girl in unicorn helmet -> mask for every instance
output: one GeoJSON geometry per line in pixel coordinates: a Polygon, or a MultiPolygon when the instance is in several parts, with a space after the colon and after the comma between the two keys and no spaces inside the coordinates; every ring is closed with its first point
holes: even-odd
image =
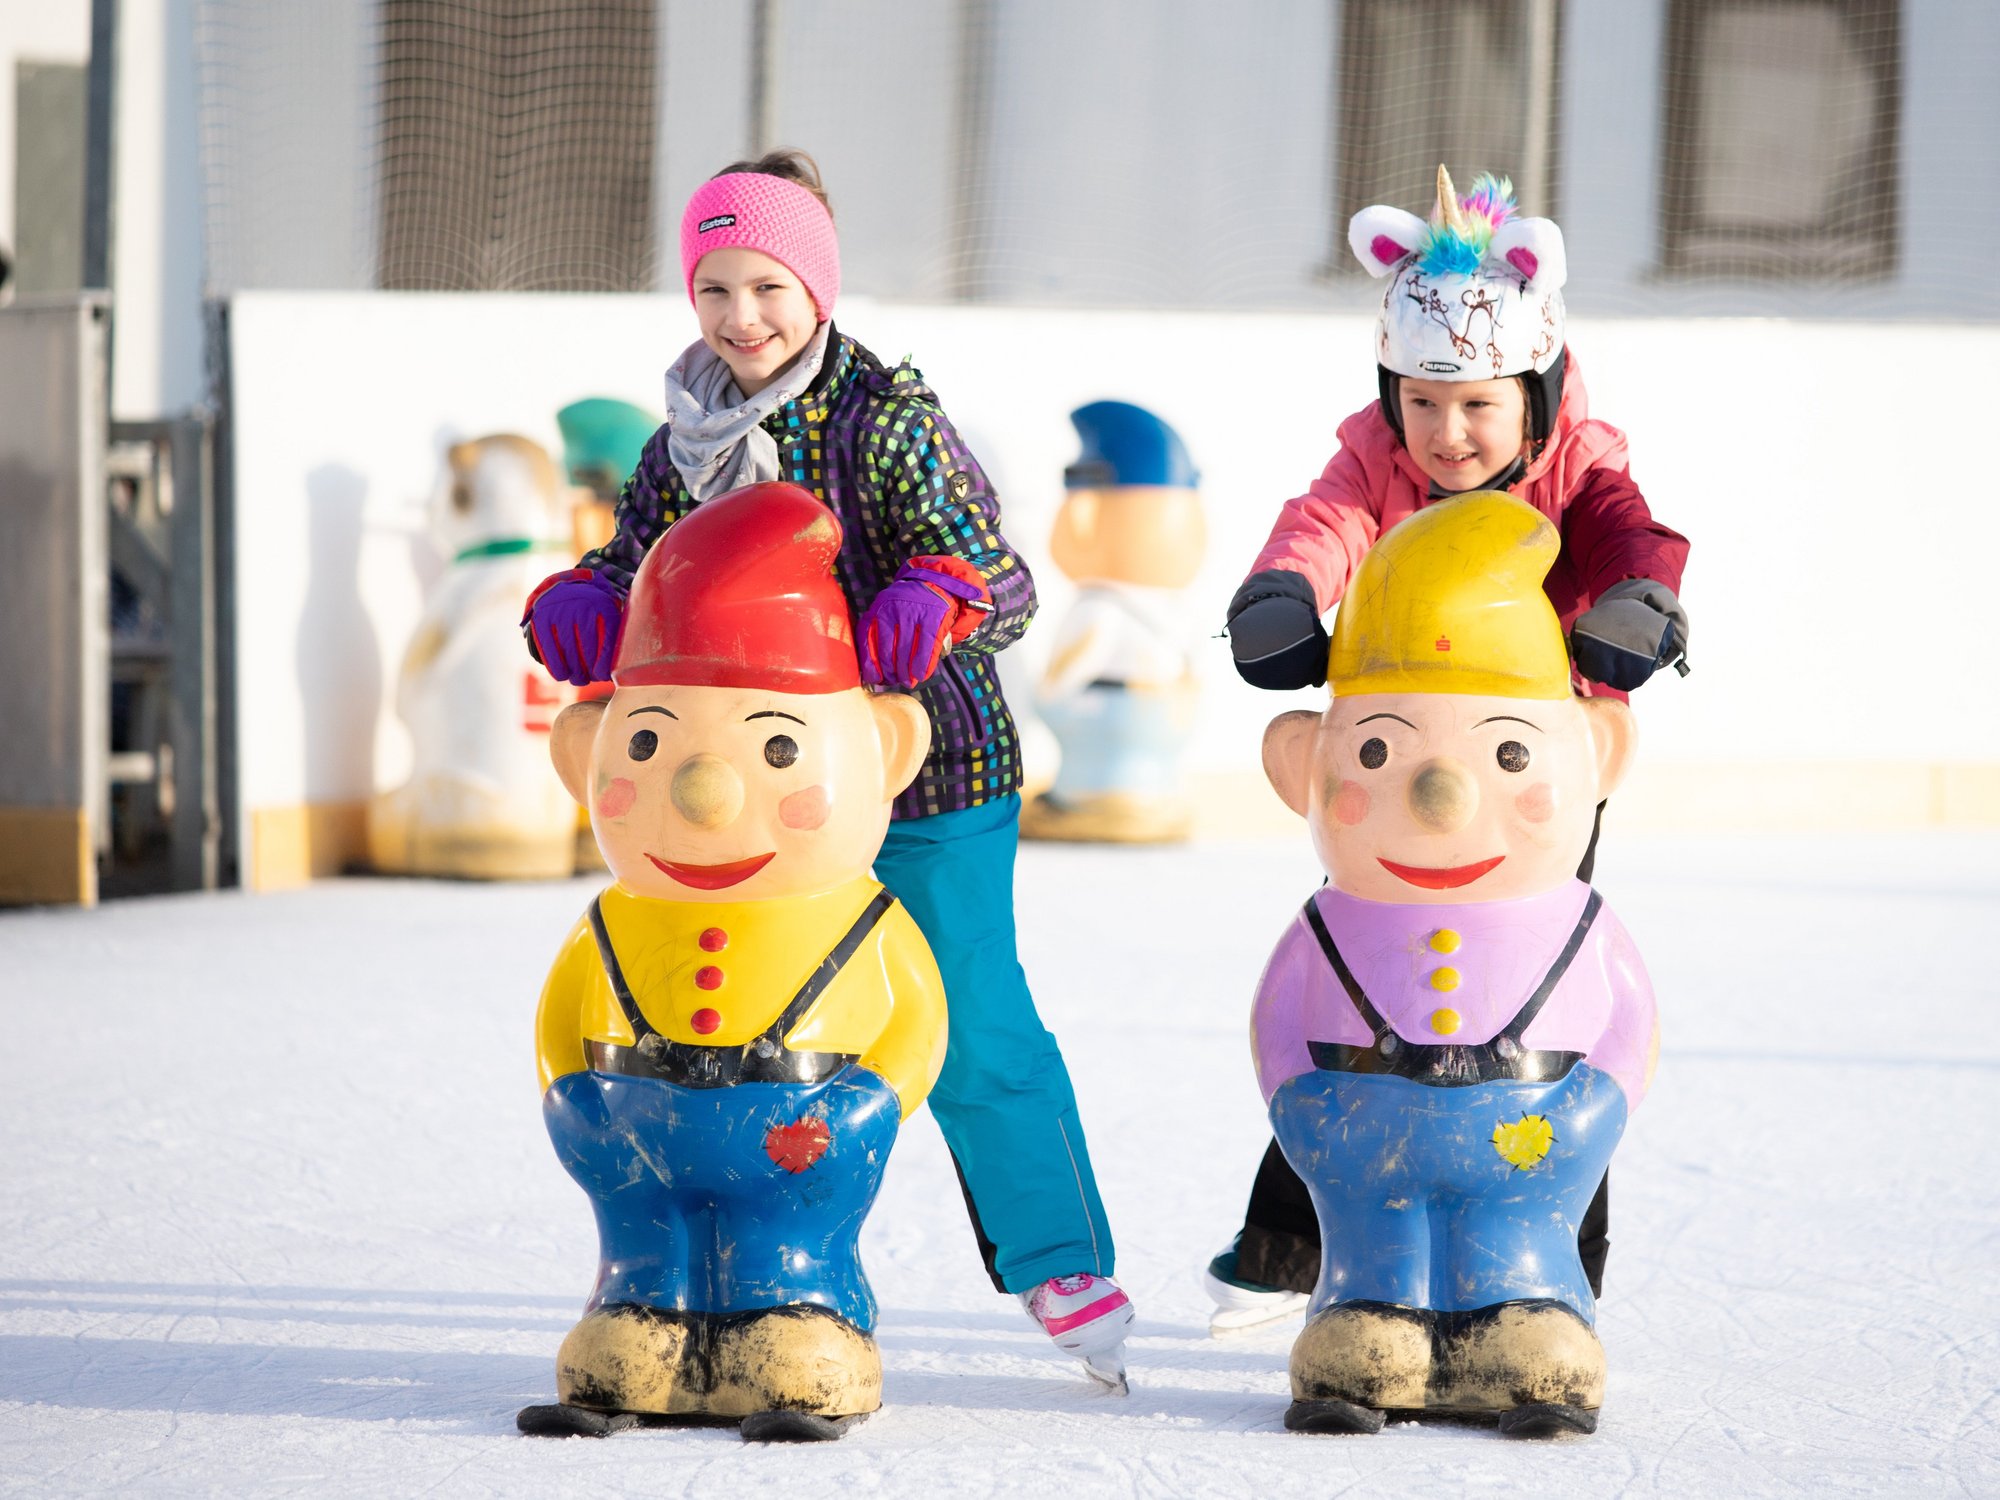
{"type": "MultiPolygon", "coordinates": [[[[1239,674],[1255,686],[1288,691],[1324,683],[1330,641],[1320,618],[1341,599],[1366,551],[1396,523],[1434,501],[1479,489],[1510,492],[1547,516],[1559,530],[1562,551],[1543,584],[1567,636],[1578,693],[1622,697],[1670,662],[1684,674],[1688,619],[1677,597],[1689,544],[1654,518],[1630,473],[1624,433],[1589,416],[1576,354],[1566,345],[1562,288],[1568,270],[1561,231],[1553,221],[1518,215],[1508,182],[1483,173],[1462,197],[1442,165],[1429,221],[1385,204],[1363,209],[1350,222],[1348,243],[1365,269],[1385,282],[1375,341],[1381,398],[1339,424],[1339,448],[1303,495],[1288,500],[1227,612],[1232,654],[1239,674]]],[[[1320,1240],[1309,1196],[1274,1144],[1260,1169],[1242,1234],[1208,1269],[1218,1332],[1302,1310],[1319,1270],[1320,1240]]],[[[1581,1253],[1594,1291],[1602,1279],[1607,1197],[1602,1186],[1582,1229],[1581,1253]]],[[[1594,833],[1578,877],[1588,880],[1597,843],[1594,833]]]]}

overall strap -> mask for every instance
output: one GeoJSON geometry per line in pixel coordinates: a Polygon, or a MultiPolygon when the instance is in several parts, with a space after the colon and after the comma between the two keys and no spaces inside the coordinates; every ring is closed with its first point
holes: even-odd
{"type": "Polygon", "coordinates": [[[659,1034],[643,1016],[616,955],[598,899],[592,899],[588,917],[604,971],[635,1040],[631,1047],[593,1041],[587,1047],[593,1069],[657,1078],[701,1089],[745,1082],[817,1082],[855,1059],[847,1054],[789,1051],[782,1041],[822,995],[897,900],[886,888],[876,894],[771,1024],[747,1044],[728,1046],[673,1041],[659,1034]]]}
{"type": "Polygon", "coordinates": [[[643,1016],[632,994],[611,942],[601,908],[601,897],[594,897],[588,911],[588,918],[603,968],[622,1011],[633,1033],[635,1045],[643,1044],[646,1038],[659,1035],[643,1016]]]}
{"type": "Polygon", "coordinates": [[[1577,926],[1539,985],[1506,1028],[1486,1043],[1469,1044],[1404,1042],[1368,998],[1339,951],[1314,901],[1306,903],[1305,915],[1329,963],[1360,1016],[1375,1034],[1372,1047],[1307,1040],[1309,1052],[1317,1068],[1337,1073],[1393,1075],[1434,1087],[1459,1087],[1498,1081],[1549,1082],[1565,1078],[1583,1055],[1573,1051],[1525,1049],[1521,1036],[1543,1007],[1578,953],[1603,902],[1592,890],[1577,926]]]}
{"type": "Polygon", "coordinates": [[[1346,963],[1324,922],[1315,898],[1309,898],[1304,907],[1304,914],[1331,967],[1366,1025],[1370,1027],[1378,1048],[1387,1040],[1391,1045],[1383,1050],[1393,1050],[1395,1034],[1391,1026],[1369,999],[1346,963]]]}
{"type": "Polygon", "coordinates": [[[1535,991],[1500,1035],[1519,1045],[1525,1032],[1547,1002],[1578,954],[1603,904],[1603,897],[1592,888],[1576,925],[1564,947],[1535,991]]]}
{"type": "Polygon", "coordinates": [[[861,946],[886,913],[896,904],[896,897],[884,887],[876,894],[826,956],[763,1036],[777,1043],[800,1022],[861,946]]]}

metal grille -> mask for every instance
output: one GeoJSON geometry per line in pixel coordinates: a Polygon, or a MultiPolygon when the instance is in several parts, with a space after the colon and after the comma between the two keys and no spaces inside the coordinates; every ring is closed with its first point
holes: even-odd
{"type": "Polygon", "coordinates": [[[1511,176],[1524,211],[1555,215],[1569,240],[1573,310],[2000,316],[2000,283],[1979,269],[2000,222],[1989,143],[2000,131],[2000,101],[1980,69],[2000,44],[2000,8],[1903,5],[1899,0],[1667,0],[1645,8],[1582,0],[1270,0],[1231,9],[1206,0],[741,0],[323,0],[309,7],[198,0],[211,286],[678,290],[677,210],[702,178],[763,146],[796,145],[816,155],[839,214],[845,287],[874,297],[1012,304],[1314,310],[1367,303],[1344,243],[1348,216],[1375,201],[1426,211],[1435,165],[1511,176]]]}
{"type": "Polygon", "coordinates": [[[380,8],[379,285],[387,289],[625,291],[648,289],[653,276],[653,150],[657,132],[654,0],[383,0],[380,8]]]}

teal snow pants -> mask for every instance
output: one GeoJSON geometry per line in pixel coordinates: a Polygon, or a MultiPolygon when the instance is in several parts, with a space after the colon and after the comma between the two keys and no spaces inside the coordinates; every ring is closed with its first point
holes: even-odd
{"type": "Polygon", "coordinates": [[[931,947],[943,977],[949,1014],[949,1045],[942,1072],[927,1101],[955,1161],[984,1262],[998,1289],[1025,1291],[1052,1276],[1085,1272],[1112,1274],[1114,1249],[1060,1048],[1038,1017],[1016,950],[1014,880],[1020,798],[1011,796],[970,809],[892,822],[874,870],[877,878],[903,902],[931,947]]]}

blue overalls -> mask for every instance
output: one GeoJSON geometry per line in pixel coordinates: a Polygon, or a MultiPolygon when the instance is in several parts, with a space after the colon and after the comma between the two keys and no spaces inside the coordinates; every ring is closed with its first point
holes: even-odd
{"type": "Polygon", "coordinates": [[[623,1304],[695,1313],[728,1314],[805,1303],[827,1308],[864,1332],[873,1332],[877,1305],[859,1261],[858,1235],[877,1191],[901,1118],[894,1088],[850,1055],[789,1050],[782,1043],[894,902],[885,890],[871,903],[769,1028],[741,1048],[668,1041],[647,1023],[626,982],[596,902],[589,917],[608,979],[636,1039],[633,1047],[588,1040],[589,1069],[556,1078],[544,1097],[545,1121],[560,1160],[591,1199],[600,1232],[601,1267],[589,1308],[623,1304]]]}
{"type": "Polygon", "coordinates": [[[1312,1308],[1366,1300],[1442,1312],[1466,1311],[1524,1299],[1555,1299],[1594,1324],[1594,1302],[1577,1252],[1577,1229],[1624,1128],[1628,1105],[1612,1076],[1583,1062],[1579,1053],[1528,1049],[1521,1039],[1581,947],[1603,901],[1593,891],[1564,950],[1509,1024],[1489,1043],[1471,1045],[1411,1043],[1397,1034],[1361,989],[1311,901],[1305,907],[1309,923],[1346,993],[1375,1037],[1371,1046],[1308,1042],[1317,1069],[1286,1082],[1272,1097],[1270,1111],[1277,1140],[1312,1195],[1323,1238],[1321,1272],[1312,1308]]]}

